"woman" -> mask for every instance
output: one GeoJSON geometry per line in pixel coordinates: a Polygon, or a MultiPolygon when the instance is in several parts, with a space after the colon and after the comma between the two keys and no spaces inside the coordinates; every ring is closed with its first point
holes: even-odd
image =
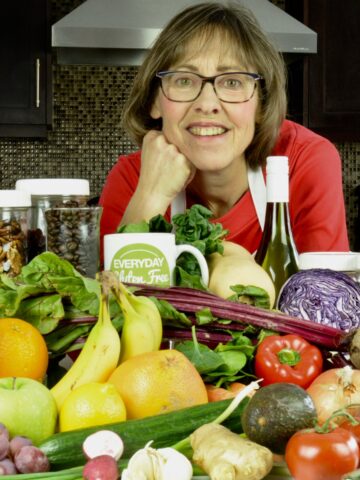
{"type": "Polygon", "coordinates": [[[124,112],[124,126],[142,150],[121,158],[108,175],[100,200],[104,210],[102,221],[102,235],[114,232],[119,224],[135,223],[163,213],[169,217],[171,204],[175,209],[182,192],[186,192],[186,208],[195,203],[204,205],[212,211],[216,222],[220,222],[229,232],[227,239],[240,244],[252,252],[256,251],[262,234],[262,205],[265,201],[264,166],[268,155],[285,155],[289,157],[290,177],[290,213],[294,237],[299,252],[312,251],[349,251],[342,187],[341,162],[338,152],[330,142],[296,123],[286,120],[286,82],[284,61],[268,40],[251,13],[243,7],[227,6],[215,3],[202,3],[188,8],[176,16],[163,30],[140,69],[124,112]]]}

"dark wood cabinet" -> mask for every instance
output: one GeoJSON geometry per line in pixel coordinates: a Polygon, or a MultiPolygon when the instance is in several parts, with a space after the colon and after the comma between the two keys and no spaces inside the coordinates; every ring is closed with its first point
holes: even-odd
{"type": "Polygon", "coordinates": [[[303,60],[298,60],[289,65],[289,82],[290,110],[296,120],[302,119],[302,123],[310,128],[335,142],[360,141],[360,55],[359,51],[360,41],[360,0],[305,0],[301,1],[287,0],[285,9],[318,33],[318,53],[305,56],[303,60]]]}
{"type": "Polygon", "coordinates": [[[51,122],[52,114],[51,47],[50,0],[14,0],[2,2],[0,9],[1,13],[0,28],[0,136],[23,137],[45,137],[51,122]]]}

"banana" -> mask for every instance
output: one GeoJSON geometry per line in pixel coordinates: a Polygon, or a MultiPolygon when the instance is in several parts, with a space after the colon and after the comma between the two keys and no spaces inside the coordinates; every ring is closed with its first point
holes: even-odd
{"type": "Polygon", "coordinates": [[[138,296],[131,294],[131,302],[134,308],[139,315],[151,325],[155,339],[155,344],[157,345],[157,349],[159,349],[161,344],[163,332],[163,328],[162,321],[158,308],[150,298],[143,296],[138,296]]]}
{"type": "Polygon", "coordinates": [[[113,325],[110,318],[108,306],[108,298],[102,292],[100,303],[98,320],[90,332],[88,337],[79,355],[74,362],[65,375],[50,389],[56,401],[59,412],[65,399],[70,392],[77,387],[86,383],[93,382],[105,382],[118,364],[120,355],[121,345],[119,334],[113,325]]]}
{"type": "Polygon", "coordinates": [[[162,320],[159,312],[156,306],[149,298],[142,296],[136,296],[129,291],[122,283],[118,283],[118,288],[117,297],[124,315],[124,322],[121,335],[121,342],[122,348],[120,362],[139,354],[159,350],[162,339],[162,320]]]}

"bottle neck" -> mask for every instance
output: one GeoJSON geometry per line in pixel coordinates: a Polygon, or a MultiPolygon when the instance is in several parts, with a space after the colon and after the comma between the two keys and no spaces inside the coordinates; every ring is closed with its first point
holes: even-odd
{"type": "Polygon", "coordinates": [[[270,173],[267,174],[266,183],[266,187],[267,203],[279,203],[277,202],[288,203],[289,201],[289,179],[287,173],[281,173],[277,172],[276,174],[270,173]]]}

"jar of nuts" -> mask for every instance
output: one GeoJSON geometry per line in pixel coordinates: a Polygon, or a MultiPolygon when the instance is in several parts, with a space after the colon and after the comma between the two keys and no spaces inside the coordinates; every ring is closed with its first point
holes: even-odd
{"type": "Polygon", "coordinates": [[[45,210],[49,208],[68,207],[75,208],[82,207],[86,207],[89,199],[90,192],[88,180],[80,179],[50,178],[42,178],[40,179],[21,179],[16,181],[16,189],[20,191],[25,191],[31,195],[31,201],[32,205],[30,223],[28,233],[28,257],[29,261],[37,255],[46,250],[46,231],[45,210]]]}
{"type": "Polygon", "coordinates": [[[0,190],[0,273],[5,273],[11,276],[15,276],[19,274],[23,265],[27,264],[27,234],[31,201],[30,195],[24,192],[13,190],[0,190]]]}

